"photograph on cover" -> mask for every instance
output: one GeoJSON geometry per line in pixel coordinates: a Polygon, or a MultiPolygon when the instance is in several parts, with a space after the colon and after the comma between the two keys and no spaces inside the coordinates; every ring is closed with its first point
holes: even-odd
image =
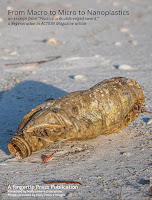
{"type": "Polygon", "coordinates": [[[0,7],[0,186],[1,190],[0,195],[0,200],[20,200],[24,199],[53,200],[66,199],[77,200],[132,200],[149,200],[152,195],[151,151],[152,121],[152,40],[152,5],[150,1],[134,0],[61,0],[0,0],[0,7]]]}

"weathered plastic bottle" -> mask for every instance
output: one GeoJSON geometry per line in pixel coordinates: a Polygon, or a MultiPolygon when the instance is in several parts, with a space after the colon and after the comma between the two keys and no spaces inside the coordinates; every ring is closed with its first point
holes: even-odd
{"type": "Polygon", "coordinates": [[[38,151],[58,141],[73,140],[84,140],[94,138],[102,134],[108,134],[116,132],[124,128],[129,124],[134,121],[141,111],[141,107],[144,103],[145,100],[143,91],[140,86],[136,81],[127,78],[115,77],[99,83],[88,90],[73,92],[55,100],[43,104],[33,109],[23,117],[19,125],[17,132],[9,142],[8,144],[8,148],[11,154],[24,158],[30,156],[32,152],[38,151]]]}

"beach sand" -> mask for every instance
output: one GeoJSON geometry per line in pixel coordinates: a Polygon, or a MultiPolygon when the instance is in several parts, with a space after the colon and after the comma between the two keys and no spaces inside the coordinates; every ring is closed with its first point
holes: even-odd
{"type": "Polygon", "coordinates": [[[108,135],[102,135],[92,140],[84,141],[67,141],[56,143],[38,152],[33,153],[31,156],[25,159],[19,159],[11,156],[7,148],[7,143],[15,133],[19,123],[23,116],[34,107],[43,103],[50,97],[55,99],[73,91],[88,89],[97,83],[105,79],[118,76],[131,78],[135,80],[140,84],[144,91],[145,97],[145,106],[148,111],[152,111],[151,89],[152,81],[152,4],[147,0],[131,0],[127,1],[123,0],[112,1],[100,0],[92,1],[90,0],[78,1],[71,0],[58,1],[23,0],[9,1],[1,0],[0,5],[0,93],[0,170],[1,199],[5,200],[10,199],[53,199],[94,200],[115,199],[128,200],[133,199],[141,200],[150,198],[148,191],[150,187],[151,167],[152,163],[151,156],[151,152],[152,148],[151,143],[152,125],[150,113],[143,113],[131,124],[126,128],[116,133],[108,135]],[[8,25],[8,19],[7,10],[29,10],[74,10],[78,11],[97,10],[103,11],[120,10],[129,10],[129,15],[124,15],[117,16],[109,15],[85,20],[86,25],[44,25],[38,26],[34,25],[30,26],[21,25],[17,26],[13,25],[8,25]],[[81,183],[76,189],[61,189],[57,196],[44,196],[43,189],[41,188],[43,196],[32,197],[18,196],[14,197],[9,195],[8,187],[19,186],[47,186],[43,182],[50,180],[63,180],[77,181],[81,183]],[[53,159],[44,164],[43,160],[44,156],[52,156],[53,159]]]}

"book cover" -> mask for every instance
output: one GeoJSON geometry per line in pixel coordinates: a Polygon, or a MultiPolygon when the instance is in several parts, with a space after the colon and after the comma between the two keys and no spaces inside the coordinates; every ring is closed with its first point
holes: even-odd
{"type": "Polygon", "coordinates": [[[147,0],[118,0],[114,1],[110,0],[62,0],[12,0],[8,1],[0,0],[0,7],[0,131],[0,184],[1,190],[0,199],[4,200],[29,199],[40,199],[46,200],[50,199],[93,200],[117,199],[126,200],[134,199],[143,200],[149,199],[152,194],[151,183],[151,131],[152,121],[151,117],[152,53],[152,4],[147,0]],[[127,79],[116,78],[111,89],[106,89],[111,86],[101,83],[106,79],[111,81],[113,77],[126,77],[127,79]],[[144,101],[139,93],[139,87],[144,91],[145,103],[143,111],[141,108],[144,101]],[[123,105],[122,109],[114,108],[119,102],[123,105]],[[118,124],[124,121],[123,130],[118,124]],[[53,129],[52,138],[50,142],[49,134],[53,129]],[[78,137],[73,139],[73,129],[78,137]],[[140,85],[137,90],[135,88],[136,82],[140,85]],[[23,131],[26,136],[25,141],[22,135],[23,131]],[[19,133],[12,142],[15,133],[19,133]],[[125,85],[121,80],[127,81],[125,85]],[[133,88],[131,94],[129,88],[133,88]],[[101,84],[102,90],[98,88],[101,84]],[[8,146],[10,139],[12,143],[8,146]],[[39,116],[40,121],[36,120],[39,116]]]}

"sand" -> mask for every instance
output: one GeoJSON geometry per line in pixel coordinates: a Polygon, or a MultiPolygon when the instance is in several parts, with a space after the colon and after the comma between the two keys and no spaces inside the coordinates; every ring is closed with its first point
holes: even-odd
{"type": "MultiPolygon", "coordinates": [[[[151,166],[152,162],[151,157],[151,132],[152,128],[151,117],[151,113],[143,113],[131,124],[123,130],[117,133],[109,135],[102,135],[92,140],[77,142],[60,142],[38,152],[33,154],[28,158],[22,160],[12,157],[9,153],[7,146],[8,141],[14,134],[22,117],[31,109],[44,102],[49,98],[57,98],[73,91],[87,89],[99,82],[105,79],[117,76],[126,77],[134,79],[141,85],[144,91],[146,100],[145,105],[148,111],[152,111],[151,101],[152,91],[151,89],[152,81],[152,50],[152,28],[151,15],[152,7],[148,0],[113,1],[99,0],[93,1],[89,0],[79,1],[81,0],[73,1],[66,0],[62,1],[38,1],[23,0],[9,1],[1,0],[0,5],[0,83],[0,163],[0,175],[1,195],[0,199],[6,200],[13,199],[56,199],[91,200],[118,199],[125,200],[135,199],[139,200],[150,199],[150,194],[147,190],[150,188],[151,166]],[[90,9],[101,10],[129,10],[129,16],[101,16],[96,20],[90,21],[85,25],[23,26],[11,26],[7,25],[7,10],[25,10],[29,9],[42,10],[56,10],[61,9],[72,10],[86,10],[90,9]],[[77,181],[83,184],[71,189],[67,188],[51,189],[47,189],[46,186],[54,187],[43,183],[49,180],[64,180],[77,181]],[[28,190],[19,193],[20,189],[15,189],[15,186],[31,186],[38,187],[33,193],[33,197],[26,197],[28,190]],[[53,158],[46,163],[42,162],[45,156],[52,156],[53,158]],[[13,197],[10,192],[11,188],[17,196],[13,197]],[[51,196],[44,196],[49,193],[51,196]],[[50,191],[54,192],[54,197],[50,191]],[[18,195],[22,193],[22,197],[18,195]]],[[[67,186],[64,184],[58,184],[61,186],[67,186]]]]}

